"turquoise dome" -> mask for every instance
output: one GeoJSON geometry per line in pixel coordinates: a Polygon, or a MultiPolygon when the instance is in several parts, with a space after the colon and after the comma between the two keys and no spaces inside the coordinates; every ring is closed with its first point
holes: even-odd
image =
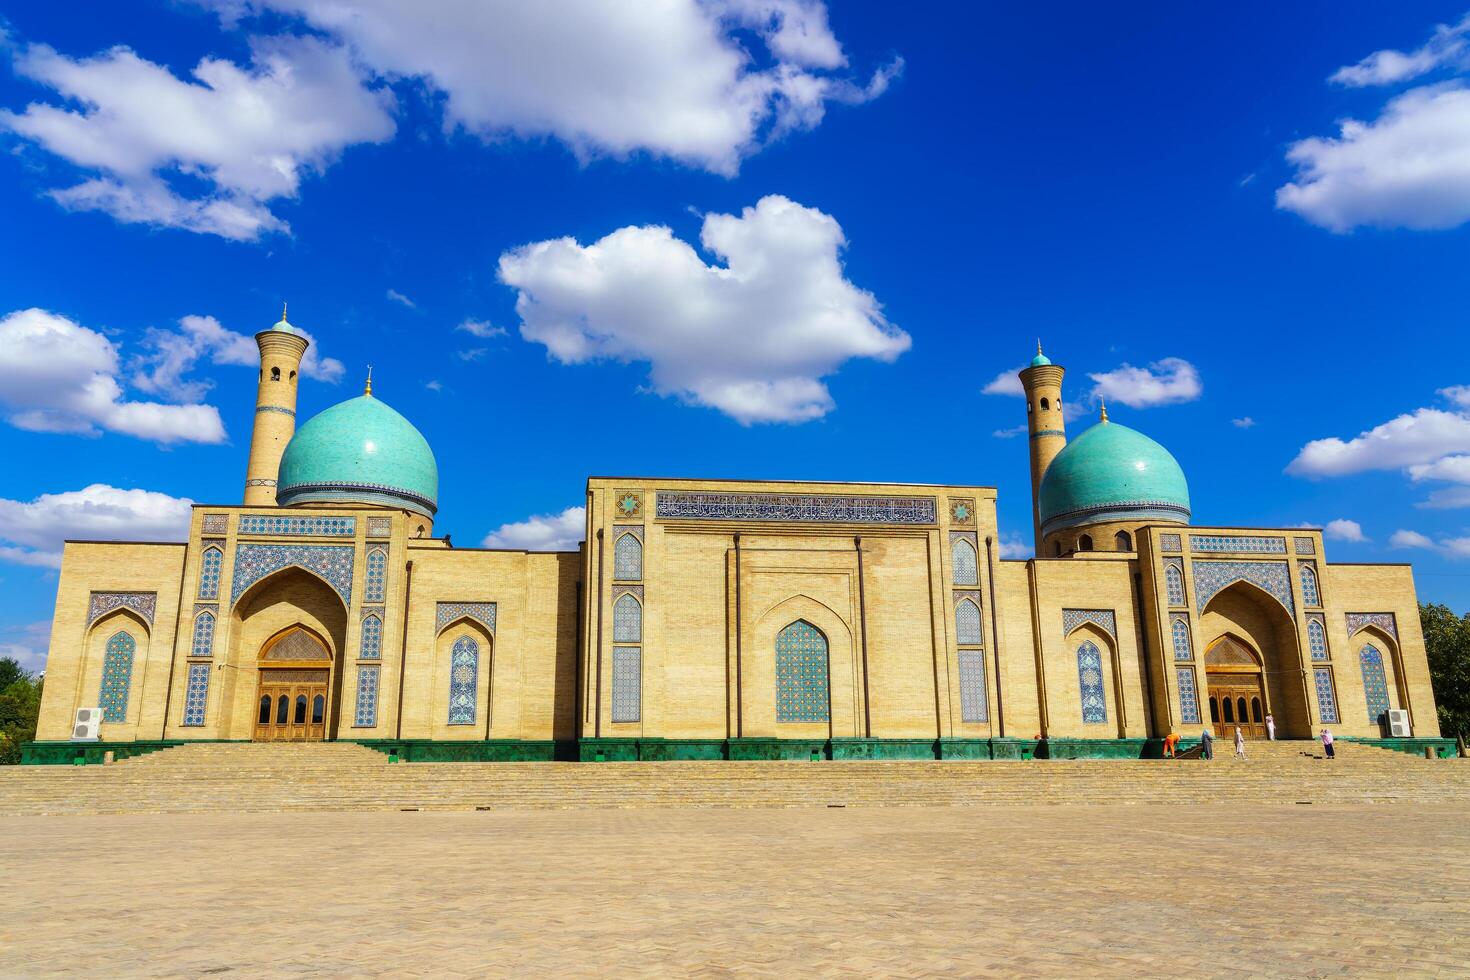
{"type": "Polygon", "coordinates": [[[1053,363],[1046,355],[1038,351],[1037,355],[1030,361],[1030,367],[1047,366],[1053,363]]]}
{"type": "Polygon", "coordinates": [[[1116,423],[1104,421],[1090,427],[1066,445],[1051,462],[1040,484],[1039,507],[1043,534],[1070,527],[1107,521],[1130,520],[1188,523],[1191,514],[1187,482],[1179,463],[1163,446],[1138,431],[1116,423]]]}
{"type": "Polygon", "coordinates": [[[302,425],[288,444],[281,459],[276,497],[281,506],[309,502],[362,502],[409,510],[432,518],[437,508],[438,473],[435,458],[425,438],[406,418],[380,400],[366,394],[327,408],[302,425]]]}

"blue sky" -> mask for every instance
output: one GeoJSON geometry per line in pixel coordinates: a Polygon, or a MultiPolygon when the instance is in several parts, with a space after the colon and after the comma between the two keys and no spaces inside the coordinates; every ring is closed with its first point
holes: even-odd
{"type": "Polygon", "coordinates": [[[176,537],[185,501],[239,501],[253,410],[252,334],[276,320],[284,299],[318,355],[300,397],[303,418],[357,392],[370,362],[377,394],[418,424],[436,450],[442,476],[438,528],[462,544],[564,545],[589,473],[966,483],[999,486],[1002,528],[1011,554],[1027,554],[1030,518],[1022,402],[994,380],[1025,362],[1038,335],[1063,366],[1079,432],[1106,395],[1112,417],[1158,438],[1185,466],[1199,524],[1331,525],[1333,561],[1414,561],[1422,598],[1470,608],[1470,404],[1463,272],[1470,243],[1470,22],[1460,4],[1021,5],[921,4],[894,19],[882,5],[786,0],[669,0],[664,5],[420,3],[413,15],[388,0],[183,0],[134,4],[8,3],[0,83],[0,448],[13,465],[0,475],[0,648],[40,665],[61,537],[176,537]]]}

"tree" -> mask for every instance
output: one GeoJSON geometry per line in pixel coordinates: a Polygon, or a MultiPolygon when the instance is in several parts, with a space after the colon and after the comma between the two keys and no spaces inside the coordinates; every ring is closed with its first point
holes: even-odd
{"type": "Polygon", "coordinates": [[[35,739],[42,689],[42,682],[31,677],[14,658],[0,658],[0,698],[0,765],[17,764],[20,760],[22,743],[35,739]]]}
{"type": "Polygon", "coordinates": [[[1442,735],[1449,737],[1463,735],[1470,738],[1470,616],[1458,617],[1446,606],[1438,604],[1420,604],[1421,622],[1426,644],[1431,681],[1438,708],[1438,715],[1442,735]]]}

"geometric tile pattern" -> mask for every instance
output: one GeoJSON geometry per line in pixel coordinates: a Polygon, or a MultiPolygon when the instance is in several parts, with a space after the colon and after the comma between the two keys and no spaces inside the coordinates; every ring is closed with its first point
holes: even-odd
{"type": "Polygon", "coordinates": [[[612,721],[616,723],[638,722],[641,717],[641,648],[632,646],[614,647],[612,656],[611,699],[612,721]]]}
{"type": "Polygon", "coordinates": [[[479,645],[470,636],[462,636],[454,644],[451,651],[448,725],[469,725],[475,722],[477,702],[478,660],[479,645]]]}
{"type": "Polygon", "coordinates": [[[1212,561],[1194,563],[1194,583],[1197,608],[1202,610],[1215,595],[1236,582],[1243,581],[1257,586],[1280,601],[1287,610],[1294,614],[1295,610],[1287,565],[1283,562],[1212,561]]]}
{"type": "Polygon", "coordinates": [[[107,642],[98,702],[103,712],[103,722],[125,722],[136,642],[128,632],[118,632],[107,642]]]}
{"type": "Polygon", "coordinates": [[[967,723],[988,722],[988,709],[985,672],[984,652],[980,650],[960,650],[958,658],[962,721],[967,723]]]}
{"type": "Polygon", "coordinates": [[[952,535],[952,568],[953,584],[959,586],[978,586],[977,552],[975,545],[968,539],[970,535],[958,533],[952,535]]]}
{"type": "Polygon", "coordinates": [[[436,635],[452,622],[462,618],[469,618],[478,622],[493,634],[496,628],[496,602],[439,602],[436,606],[436,622],[435,629],[436,635]]]}
{"type": "Polygon", "coordinates": [[[1380,722],[1382,715],[1391,708],[1382,655],[1376,647],[1370,644],[1364,647],[1360,653],[1361,664],[1367,709],[1370,722],[1376,723],[1380,722]]]}
{"type": "Polygon", "coordinates": [[[1107,717],[1100,650],[1092,641],[1088,640],[1079,647],[1077,656],[1080,694],[1082,710],[1082,719],[1085,724],[1106,723],[1107,717]]]}
{"type": "Polygon", "coordinates": [[[319,517],[272,515],[244,515],[239,518],[238,533],[255,535],[354,536],[356,529],[356,517],[319,517]]]}
{"type": "Polygon", "coordinates": [[[640,643],[642,639],[642,605],[630,594],[625,594],[614,603],[613,616],[613,640],[617,643],[640,643]]]}
{"type": "Polygon", "coordinates": [[[187,727],[199,727],[204,725],[207,704],[209,681],[213,666],[206,663],[189,663],[188,677],[184,704],[183,725],[187,727]]]}
{"type": "Polygon", "coordinates": [[[1192,659],[1189,621],[1187,616],[1183,614],[1172,614],[1171,619],[1171,628],[1174,657],[1175,661],[1188,661],[1192,659]]]}
{"type": "Polygon", "coordinates": [[[1319,595],[1318,582],[1313,562],[1301,562],[1300,567],[1300,573],[1301,587],[1304,604],[1309,607],[1319,607],[1321,604],[1319,595]]]}
{"type": "Polygon", "coordinates": [[[375,727],[377,714],[380,666],[372,665],[358,666],[354,727],[375,727]]]}
{"type": "Polygon", "coordinates": [[[1285,538],[1280,537],[1258,536],[1230,536],[1190,535],[1191,550],[1203,552],[1286,554],[1285,538]]]}
{"type": "Polygon", "coordinates": [[[1116,638],[1117,634],[1115,615],[1114,610],[1078,609],[1063,609],[1063,635],[1068,635],[1084,623],[1091,623],[1116,638]]]}
{"type": "Polygon", "coordinates": [[[1182,542],[1181,535],[1174,533],[1164,533],[1160,535],[1160,541],[1161,549],[1165,551],[1176,552],[1182,551],[1182,542]]]}
{"type": "Polygon", "coordinates": [[[976,602],[969,599],[962,599],[955,605],[955,621],[958,646],[983,646],[983,635],[980,609],[976,602]]]}
{"type": "Polygon", "coordinates": [[[617,516],[626,519],[640,516],[643,505],[640,493],[633,491],[622,491],[618,493],[615,505],[617,516]]]}
{"type": "Polygon", "coordinates": [[[820,630],[803,620],[797,620],[780,631],[775,642],[776,703],[776,721],[784,723],[826,722],[829,718],[828,693],[828,642],[820,630]]]}
{"type": "Polygon", "coordinates": [[[1339,720],[1333,687],[1331,667],[1315,667],[1314,672],[1314,678],[1317,701],[1320,718],[1323,723],[1338,724],[1339,720]]]}
{"type": "Polygon", "coordinates": [[[657,495],[656,511],[659,518],[670,519],[831,523],[936,524],[936,500],[932,497],[874,497],[797,494],[690,492],[660,490],[657,495]]]}
{"type": "Polygon", "coordinates": [[[363,601],[373,603],[384,601],[386,574],[387,553],[385,549],[380,547],[371,549],[367,555],[366,560],[365,583],[363,601]]]}
{"type": "Polygon", "coordinates": [[[644,597],[644,586],[640,584],[615,584],[612,588],[611,596],[615,603],[621,595],[634,595],[641,602],[644,597]]]}
{"type": "Polygon", "coordinates": [[[1311,555],[1315,554],[1315,543],[1313,538],[1307,537],[1298,537],[1294,539],[1295,553],[1299,555],[1311,555]]]}
{"type": "Polygon", "coordinates": [[[89,625],[103,615],[119,608],[128,608],[139,614],[150,626],[154,620],[157,593],[151,592],[92,592],[90,596],[88,619],[89,625]]]}
{"type": "Polygon", "coordinates": [[[1167,603],[1171,606],[1184,606],[1186,602],[1182,565],[1182,559],[1166,559],[1165,567],[1167,603]]]}
{"type": "Polygon", "coordinates": [[[1197,693],[1195,672],[1192,667],[1177,667],[1176,673],[1181,713],[1181,724],[1199,724],[1201,720],[1199,702],[1197,693]]]}
{"type": "Polygon", "coordinates": [[[1384,631],[1397,640],[1396,619],[1393,613],[1381,612],[1383,613],[1346,613],[1346,619],[1347,631],[1350,636],[1367,626],[1374,626],[1384,631]]]}
{"type": "Polygon", "coordinates": [[[974,523],[975,507],[973,499],[955,498],[949,498],[949,511],[951,522],[960,525],[970,525],[974,523]]]}
{"type": "Polygon", "coordinates": [[[642,579],[642,557],[643,547],[639,536],[631,531],[626,531],[617,535],[614,552],[614,579],[621,581],[638,581],[642,579]]]}
{"type": "Polygon", "coordinates": [[[1325,631],[1325,620],[1321,614],[1309,614],[1307,626],[1310,656],[1312,660],[1324,661],[1330,659],[1325,631]]]}
{"type": "Polygon", "coordinates": [[[233,573],[231,603],[236,603],[246,590],[266,576],[291,566],[297,566],[320,577],[338,593],[349,606],[351,599],[354,548],[346,545],[335,546],[291,544],[244,544],[237,547],[233,573]]]}
{"type": "Polygon", "coordinates": [[[225,534],[228,530],[228,514],[205,514],[202,520],[202,532],[206,534],[225,534]]]}
{"type": "Polygon", "coordinates": [[[212,657],[212,646],[215,628],[215,615],[211,612],[205,611],[198,614],[195,619],[192,642],[188,657],[207,658],[212,657]]]}
{"type": "Polygon", "coordinates": [[[201,558],[198,594],[201,599],[218,599],[223,557],[222,549],[212,546],[205,549],[201,558]]]}
{"type": "Polygon", "coordinates": [[[359,659],[379,659],[381,655],[382,631],[382,622],[378,615],[370,614],[362,620],[361,629],[359,659]]]}
{"type": "Polygon", "coordinates": [[[368,517],[367,531],[368,537],[377,538],[384,538],[389,537],[391,533],[392,523],[391,518],[383,517],[368,517]]]}

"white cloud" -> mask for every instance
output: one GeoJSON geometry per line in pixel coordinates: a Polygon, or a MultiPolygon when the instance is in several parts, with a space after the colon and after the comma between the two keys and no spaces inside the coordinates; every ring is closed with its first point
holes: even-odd
{"type": "Polygon", "coordinates": [[[1435,549],[1436,545],[1430,538],[1423,534],[1412,530],[1401,529],[1394,532],[1389,541],[1390,547],[1397,549],[1435,549]]]}
{"type": "Polygon", "coordinates": [[[1430,463],[1450,454],[1470,452],[1470,417],[1434,408],[1421,408],[1368,430],[1349,440],[1332,437],[1315,440],[1305,445],[1287,468],[1288,473],[1299,476],[1316,477],[1340,476],[1373,470],[1392,470],[1430,463]]]}
{"type": "Polygon", "coordinates": [[[1249,416],[1238,418],[1231,419],[1231,424],[1237,428],[1246,429],[1252,428],[1257,424],[1253,418],[1249,416]]]}
{"type": "Polygon", "coordinates": [[[1454,509],[1470,507],[1470,487],[1460,487],[1456,486],[1432,491],[1425,500],[1415,505],[1424,509],[1454,509]]]}
{"type": "Polygon", "coordinates": [[[1033,549],[1022,537],[1018,532],[1002,533],[999,543],[999,558],[1021,560],[1028,559],[1033,556],[1033,549]]]}
{"type": "Polygon", "coordinates": [[[1369,540],[1364,534],[1359,523],[1348,519],[1335,519],[1327,523],[1323,530],[1325,537],[1329,539],[1357,543],[1365,542],[1369,540]]]}
{"type": "Polygon", "coordinates": [[[387,79],[417,79],[442,96],[446,128],[459,128],[486,140],[552,136],[584,160],[603,155],[622,157],[640,151],[732,176],[743,158],[786,132],[818,126],[829,102],[858,103],[881,94],[902,65],[898,61],[874,74],[864,86],[834,72],[847,64],[820,0],[668,0],[657,3],[628,3],[623,0],[417,0],[197,0],[229,14],[270,10],[296,17],[350,45],[360,60],[387,79]],[[765,49],[753,55],[754,41],[765,49]]]}
{"type": "Polygon", "coordinates": [[[41,673],[45,668],[49,645],[52,623],[48,619],[29,623],[0,628],[0,657],[9,657],[15,659],[23,669],[33,674],[41,673]]]}
{"type": "Polygon", "coordinates": [[[531,551],[576,551],[585,534],[585,506],[574,506],[566,509],[559,514],[534,516],[525,521],[504,524],[484,538],[481,546],[493,548],[521,549],[531,551]]]}
{"type": "Polygon", "coordinates": [[[103,484],[93,484],[81,490],[42,495],[31,501],[0,500],[0,560],[18,564],[60,567],[62,542],[67,539],[102,540],[183,540],[187,533],[192,501],[152,491],[121,489],[103,484]]]}
{"type": "Polygon", "coordinates": [[[398,303],[409,309],[417,309],[417,304],[409,297],[395,289],[389,288],[386,292],[386,298],[391,301],[398,303]]]}
{"type": "Polygon", "coordinates": [[[441,382],[437,380],[431,380],[425,383],[426,388],[437,393],[442,392],[443,386],[441,382]]]}
{"type": "Polygon", "coordinates": [[[1377,50],[1354,65],[1341,67],[1330,77],[1330,81],[1350,87],[1358,87],[1393,84],[1418,77],[1445,65],[1465,66],[1467,53],[1466,34],[1470,32],[1470,14],[1455,25],[1437,25],[1429,41],[1417,50],[1407,53],[1391,49],[1377,50]]]}
{"type": "Polygon", "coordinates": [[[1188,361],[1175,357],[1166,357],[1143,368],[1125,363],[1112,371],[1088,374],[1094,382],[1093,397],[1114,401],[1136,409],[1194,401],[1201,396],[1203,388],[1197,369],[1188,361]]]}
{"type": "Polygon", "coordinates": [[[1437,391],[1439,395],[1463,409],[1470,409],[1470,385],[1446,387],[1437,391]]]}
{"type": "MultiPolygon", "coordinates": [[[[213,386],[213,381],[184,377],[204,358],[217,365],[259,367],[259,349],[253,337],[227,330],[214,316],[188,315],[180,319],[178,332],[149,328],[143,341],[147,351],[133,359],[132,383],[140,390],[186,402],[199,402],[213,386]]],[[[340,380],[346,368],[338,359],[322,357],[311,333],[296,329],[309,343],[301,365],[301,373],[308,378],[334,383],[340,380]]]]}
{"type": "Polygon", "coordinates": [[[1027,423],[1021,423],[1013,427],[993,430],[992,435],[997,438],[1009,439],[1027,433],[1028,427],[1027,423]]]}
{"type": "Polygon", "coordinates": [[[1412,465],[1407,470],[1413,481],[1434,480],[1470,484],[1470,455],[1453,455],[1439,458],[1432,462],[1412,465]]]}
{"type": "Polygon", "coordinates": [[[345,49],[310,37],[253,38],[253,60],[248,69],[215,57],[201,60],[188,81],[120,46],[90,58],[72,59],[41,43],[24,48],[14,61],[16,73],[54,91],[64,104],[33,103],[20,113],[0,110],[0,128],[10,130],[95,176],[51,195],[67,209],[104,211],[120,221],[178,228],[242,241],[289,229],[266,205],[274,199],[296,197],[304,175],[326,169],[345,147],[356,143],[385,141],[395,132],[386,92],[367,90],[345,49]]]}
{"type": "Polygon", "coordinates": [[[523,339],[545,345],[551,358],[569,365],[605,359],[649,362],[653,390],[722,411],[743,424],[819,419],[835,405],[822,379],[853,357],[891,362],[911,346],[910,336],[884,319],[878,299],[845,279],[839,255],[847,242],[835,218],[773,194],[737,215],[709,214],[704,219],[700,244],[725,265],[707,265],[696,250],[663,226],[624,227],[585,247],[569,237],[532,243],[502,254],[498,267],[501,280],[519,291],[516,307],[523,339]]]}
{"type": "Polygon", "coordinates": [[[463,349],[456,352],[456,356],[459,360],[467,362],[472,362],[483,358],[490,350],[484,347],[473,348],[463,349]]]}
{"type": "Polygon", "coordinates": [[[1003,371],[983,387],[982,393],[986,394],[1024,397],[1024,388],[1019,377],[1019,372],[1025,368],[1018,367],[1012,370],[1003,371]]]}
{"type": "Polygon", "coordinates": [[[508,335],[504,327],[493,326],[490,322],[471,318],[466,318],[456,326],[456,330],[465,332],[479,338],[486,339],[508,335]]]}
{"type": "Polygon", "coordinates": [[[116,346],[100,333],[82,326],[61,315],[34,308],[12,312],[0,320],[0,403],[5,407],[7,420],[16,427],[33,431],[82,433],[95,436],[101,429],[161,443],[186,442],[221,443],[227,437],[217,409],[207,405],[176,405],[124,400],[119,377],[119,354],[116,346]]]}

